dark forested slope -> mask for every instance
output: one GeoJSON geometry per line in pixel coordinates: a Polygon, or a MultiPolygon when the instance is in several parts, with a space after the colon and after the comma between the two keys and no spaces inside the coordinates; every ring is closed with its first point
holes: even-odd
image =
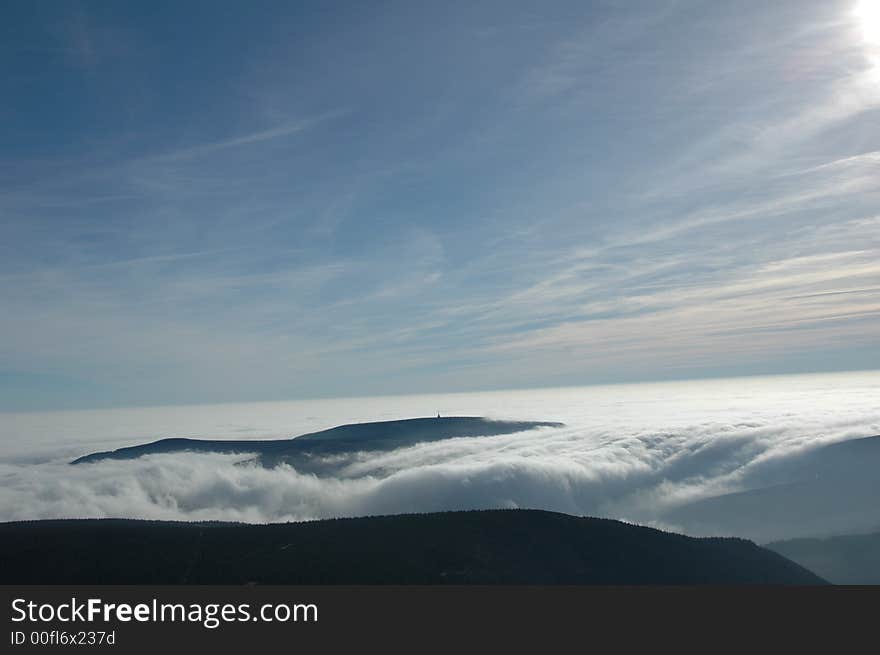
{"type": "Polygon", "coordinates": [[[0,524],[0,583],[16,583],[291,584],[821,584],[825,581],[792,561],[743,539],[728,538],[694,538],[605,519],[583,518],[537,510],[492,510],[326,520],[313,522],[259,525],[216,523],[183,523],[124,520],[55,520],[0,524]]]}

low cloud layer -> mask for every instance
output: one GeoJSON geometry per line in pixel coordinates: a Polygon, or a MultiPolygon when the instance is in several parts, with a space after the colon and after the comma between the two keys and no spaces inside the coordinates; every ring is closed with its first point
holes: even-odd
{"type": "Polygon", "coordinates": [[[615,517],[672,528],[661,520],[665,511],[697,499],[783,481],[798,456],[826,443],[880,433],[880,411],[874,402],[880,382],[878,374],[855,375],[632,386],[473,395],[469,402],[483,402],[499,414],[505,405],[511,414],[544,410],[531,418],[563,419],[565,428],[542,428],[512,435],[454,439],[381,453],[364,453],[347,456],[331,478],[302,474],[287,466],[270,469],[247,463],[247,455],[184,454],[147,456],[133,461],[107,461],[71,467],[62,459],[37,463],[8,459],[0,467],[0,520],[69,517],[127,517],[188,520],[213,519],[258,522],[469,508],[524,507],[615,517]]]}

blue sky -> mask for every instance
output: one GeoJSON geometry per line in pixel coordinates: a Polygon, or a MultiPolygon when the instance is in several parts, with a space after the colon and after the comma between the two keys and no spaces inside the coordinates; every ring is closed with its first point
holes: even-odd
{"type": "Polygon", "coordinates": [[[880,3],[848,1],[652,2],[247,2],[5,2],[0,16],[0,410],[228,401],[539,386],[730,375],[880,368],[880,3]]]}

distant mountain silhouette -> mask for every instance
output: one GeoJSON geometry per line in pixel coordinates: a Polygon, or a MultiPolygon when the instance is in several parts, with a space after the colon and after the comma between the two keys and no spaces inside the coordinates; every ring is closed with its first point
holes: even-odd
{"type": "Polygon", "coordinates": [[[344,425],[290,439],[272,440],[211,440],[171,438],[140,445],[86,455],[70,463],[75,464],[89,463],[107,459],[131,459],[150,454],[182,452],[255,453],[260,463],[270,467],[284,461],[304,471],[322,470],[329,465],[322,458],[343,453],[363,451],[385,451],[421,443],[437,441],[450,438],[488,436],[515,433],[539,427],[561,427],[563,423],[544,421],[509,421],[491,420],[480,417],[439,417],[421,418],[344,425]]]}
{"type": "Polygon", "coordinates": [[[583,518],[537,510],[490,510],[327,520],[301,523],[258,525],[218,523],[187,523],[120,520],[54,520],[0,524],[0,583],[9,584],[629,584],[769,584],[808,585],[825,584],[824,580],[794,562],[745,540],[733,538],[693,538],[607,519],[583,518]]]}
{"type": "Polygon", "coordinates": [[[872,534],[839,536],[824,538],[805,538],[770,543],[766,547],[814,571],[835,584],[860,585],[880,585],[880,531],[872,534]]]}
{"type": "Polygon", "coordinates": [[[880,435],[835,443],[812,450],[790,460],[777,473],[776,483],[760,488],[703,499],[672,510],[663,516],[663,520],[688,532],[699,534],[738,534],[764,542],[786,536],[814,536],[866,531],[876,528],[880,521],[880,435]]]}

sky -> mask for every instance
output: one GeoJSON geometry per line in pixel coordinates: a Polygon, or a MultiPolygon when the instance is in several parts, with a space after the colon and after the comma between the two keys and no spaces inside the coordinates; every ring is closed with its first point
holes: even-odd
{"type": "Polygon", "coordinates": [[[880,368],[880,2],[873,0],[502,2],[65,2],[12,0],[0,7],[0,411],[376,395],[880,368]]]}

